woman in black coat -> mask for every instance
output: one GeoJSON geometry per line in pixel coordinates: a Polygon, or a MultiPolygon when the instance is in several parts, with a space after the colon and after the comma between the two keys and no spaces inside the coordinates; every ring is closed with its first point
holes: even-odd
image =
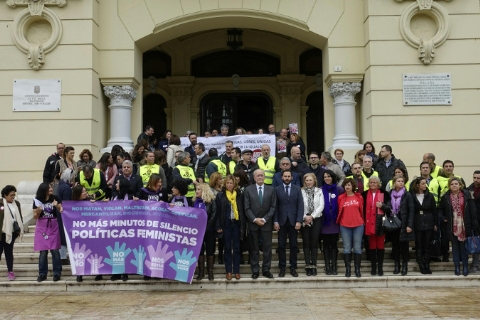
{"type": "Polygon", "coordinates": [[[409,249],[409,241],[415,241],[415,235],[413,231],[414,227],[414,210],[413,197],[405,188],[404,183],[405,181],[403,175],[398,175],[393,178],[393,188],[390,193],[392,210],[391,215],[397,215],[400,219],[402,223],[400,229],[389,233],[388,236],[392,243],[392,254],[394,259],[395,265],[393,274],[396,274],[400,273],[400,254],[402,257],[402,265],[401,274],[406,275],[408,271],[409,249]]]}
{"type": "Polygon", "coordinates": [[[442,197],[439,204],[438,211],[439,217],[446,225],[447,238],[452,242],[452,252],[455,269],[455,275],[460,275],[460,260],[462,261],[464,277],[468,275],[468,255],[465,249],[465,244],[466,238],[472,235],[473,232],[478,233],[478,221],[476,208],[474,200],[471,195],[467,190],[463,190],[463,185],[460,178],[452,177],[448,181],[449,190],[442,197]]]}
{"type": "Polygon", "coordinates": [[[426,179],[422,177],[418,177],[412,181],[410,189],[413,198],[414,208],[414,220],[415,242],[417,260],[421,274],[432,274],[430,267],[430,256],[429,254],[432,237],[437,228],[438,219],[437,215],[436,204],[433,194],[429,192],[426,179]]]}

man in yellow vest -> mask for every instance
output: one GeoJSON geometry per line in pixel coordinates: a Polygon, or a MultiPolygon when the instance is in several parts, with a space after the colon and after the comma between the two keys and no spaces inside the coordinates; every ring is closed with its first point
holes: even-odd
{"type": "Polygon", "coordinates": [[[365,155],[363,159],[363,166],[362,173],[361,173],[364,180],[365,181],[364,190],[365,191],[369,189],[369,181],[370,177],[374,176],[379,177],[378,172],[373,169],[373,160],[371,156],[365,155]]]}
{"type": "Polygon", "coordinates": [[[95,169],[89,165],[85,165],[79,175],[79,184],[83,186],[86,190],[89,196],[93,200],[100,200],[105,198],[105,193],[108,187],[106,181],[105,176],[101,173],[100,169],[95,169]]]}
{"type": "Polygon", "coordinates": [[[195,187],[197,183],[195,175],[193,168],[189,166],[191,159],[189,152],[180,152],[178,155],[178,163],[175,167],[172,172],[174,182],[178,180],[183,180],[188,186],[188,191],[185,196],[190,202],[195,194],[195,187]]]}
{"type": "Polygon", "coordinates": [[[222,176],[223,178],[226,177],[227,171],[227,166],[222,162],[218,156],[218,152],[216,148],[210,148],[208,154],[210,158],[209,157],[209,162],[205,170],[205,175],[204,179],[205,183],[209,183],[210,179],[209,179],[211,175],[215,172],[219,172],[222,176]]]}
{"type": "Polygon", "coordinates": [[[144,187],[147,186],[149,180],[151,175],[156,173],[160,174],[163,183],[166,183],[166,176],[164,171],[162,167],[157,164],[155,164],[155,156],[153,151],[147,151],[145,157],[145,164],[139,167],[138,174],[140,175],[144,187]]]}
{"type": "Polygon", "coordinates": [[[353,162],[351,166],[352,175],[347,177],[352,179],[356,182],[357,188],[357,192],[361,193],[364,191],[368,190],[368,181],[369,179],[363,174],[362,167],[359,162],[353,162]]]}
{"type": "Polygon", "coordinates": [[[241,149],[237,147],[235,147],[234,149],[233,147],[231,154],[231,159],[233,160],[229,161],[229,162],[227,166],[227,174],[234,174],[235,170],[236,167],[241,160],[241,149]]]}
{"type": "Polygon", "coordinates": [[[280,171],[280,167],[279,162],[276,158],[270,155],[271,150],[269,144],[263,144],[262,147],[262,156],[257,159],[257,162],[259,169],[263,170],[265,175],[264,184],[268,185],[272,185],[273,181],[273,177],[275,173],[280,171]]]}
{"type": "Polygon", "coordinates": [[[432,153],[427,153],[423,155],[423,160],[424,162],[428,162],[430,167],[430,173],[433,178],[435,178],[439,175],[439,171],[443,168],[441,167],[436,165],[435,162],[435,155],[432,153]]]}

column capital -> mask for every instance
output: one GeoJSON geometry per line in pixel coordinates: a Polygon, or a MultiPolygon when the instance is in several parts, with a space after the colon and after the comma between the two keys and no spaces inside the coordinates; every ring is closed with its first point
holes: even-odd
{"type": "Polygon", "coordinates": [[[355,95],[361,91],[361,83],[359,82],[336,82],[331,84],[329,91],[330,95],[334,97],[336,99],[339,97],[350,100],[354,100],[355,95]]]}
{"type": "Polygon", "coordinates": [[[123,104],[127,104],[131,107],[132,100],[136,98],[137,94],[137,89],[130,85],[117,86],[109,85],[104,87],[104,95],[111,99],[111,104],[123,104]]]}

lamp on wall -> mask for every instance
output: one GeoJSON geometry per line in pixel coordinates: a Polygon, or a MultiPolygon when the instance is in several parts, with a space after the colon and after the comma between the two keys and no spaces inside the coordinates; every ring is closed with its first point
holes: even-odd
{"type": "Polygon", "coordinates": [[[235,50],[241,49],[243,45],[242,37],[243,31],[244,30],[234,28],[232,29],[227,29],[227,45],[230,49],[235,50]]]}

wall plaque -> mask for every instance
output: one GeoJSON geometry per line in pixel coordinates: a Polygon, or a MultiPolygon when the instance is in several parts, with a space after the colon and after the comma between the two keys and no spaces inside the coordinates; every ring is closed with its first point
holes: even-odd
{"type": "Polygon", "coordinates": [[[60,111],[61,107],[61,80],[57,79],[44,79],[40,80],[34,79],[18,79],[13,81],[13,111],[60,111]]]}
{"type": "Polygon", "coordinates": [[[403,105],[407,106],[414,105],[452,105],[451,84],[451,73],[438,73],[436,74],[403,74],[403,105]]]}

